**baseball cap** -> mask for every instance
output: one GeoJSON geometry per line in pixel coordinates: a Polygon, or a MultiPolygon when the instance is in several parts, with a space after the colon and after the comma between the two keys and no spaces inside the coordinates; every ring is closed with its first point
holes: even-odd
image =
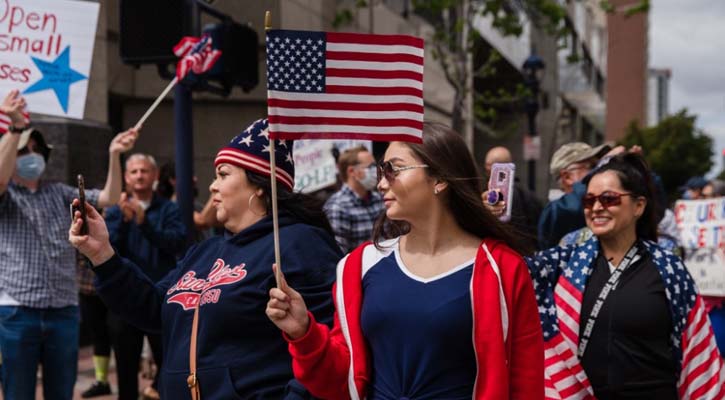
{"type": "Polygon", "coordinates": [[[690,178],[689,178],[685,185],[681,186],[680,189],[682,191],[689,189],[695,190],[699,190],[706,186],[708,182],[704,177],[700,176],[695,176],[690,178]]]}
{"type": "Polygon", "coordinates": [[[574,163],[581,162],[591,158],[600,158],[609,151],[613,147],[607,143],[595,147],[583,142],[572,142],[562,145],[553,155],[550,164],[550,173],[553,175],[558,175],[559,171],[574,163]]]}
{"type": "Polygon", "coordinates": [[[47,143],[44,138],[41,132],[34,128],[27,128],[20,134],[20,138],[17,146],[17,150],[21,150],[26,147],[30,139],[34,139],[36,143],[39,147],[39,152],[43,154],[46,160],[48,159],[50,152],[53,148],[53,146],[47,143]]]}

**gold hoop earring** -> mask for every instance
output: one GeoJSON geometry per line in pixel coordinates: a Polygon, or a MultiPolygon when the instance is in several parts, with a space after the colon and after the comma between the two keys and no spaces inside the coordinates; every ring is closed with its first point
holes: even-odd
{"type": "Polygon", "coordinates": [[[252,204],[252,202],[253,198],[258,197],[255,193],[252,193],[249,198],[248,201],[248,209],[251,213],[255,215],[255,216],[262,217],[266,216],[266,211],[260,214],[257,213],[253,211],[252,204]]]}

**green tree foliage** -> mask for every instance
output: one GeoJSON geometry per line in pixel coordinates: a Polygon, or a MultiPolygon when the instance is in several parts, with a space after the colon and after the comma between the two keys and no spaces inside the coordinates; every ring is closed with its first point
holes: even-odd
{"type": "Polygon", "coordinates": [[[650,166],[662,179],[666,190],[672,198],[676,197],[677,188],[681,186],[692,176],[703,175],[712,168],[712,139],[695,126],[696,116],[688,114],[687,110],[683,109],[677,113],[664,119],[655,127],[643,128],[634,123],[630,124],[623,142],[627,147],[637,144],[642,146],[644,156],[650,166]]]}
{"type": "MultiPolygon", "coordinates": [[[[520,84],[512,88],[500,88],[494,93],[478,93],[468,86],[469,71],[466,64],[467,55],[476,55],[476,44],[483,40],[472,24],[477,15],[491,18],[493,27],[504,36],[520,37],[527,20],[553,36],[567,35],[569,29],[564,21],[568,13],[560,0],[411,0],[416,14],[426,19],[435,28],[432,36],[425,39],[432,50],[430,55],[440,63],[447,81],[454,89],[454,100],[451,125],[455,130],[462,132],[465,111],[464,103],[469,90],[473,90],[473,109],[475,129],[495,135],[489,124],[497,119],[498,109],[517,106],[528,95],[528,91],[520,84]]],[[[602,0],[599,6],[608,13],[621,13],[627,16],[642,12],[647,12],[649,8],[649,0],[633,0],[631,4],[620,8],[614,7],[608,0],[602,0]]],[[[472,71],[473,78],[491,78],[497,76],[497,63],[502,62],[500,54],[492,50],[483,62],[472,71]]],[[[353,13],[349,7],[340,7],[332,24],[337,30],[354,21],[353,13]]],[[[350,0],[349,6],[356,9],[370,6],[370,2],[365,0],[350,0]]]]}

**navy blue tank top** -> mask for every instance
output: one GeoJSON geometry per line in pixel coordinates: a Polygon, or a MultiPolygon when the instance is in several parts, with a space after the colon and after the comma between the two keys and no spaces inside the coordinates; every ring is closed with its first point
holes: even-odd
{"type": "Polygon", "coordinates": [[[444,399],[457,400],[470,399],[473,393],[477,369],[472,339],[473,328],[470,283],[473,267],[473,260],[438,276],[426,279],[415,276],[404,266],[397,250],[373,265],[363,278],[363,298],[361,316],[361,328],[371,350],[372,373],[368,394],[368,400],[391,399],[444,399]]]}

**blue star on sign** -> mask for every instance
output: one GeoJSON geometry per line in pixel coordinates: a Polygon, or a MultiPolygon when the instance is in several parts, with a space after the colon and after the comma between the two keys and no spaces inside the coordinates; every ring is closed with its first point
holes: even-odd
{"type": "Polygon", "coordinates": [[[25,89],[23,93],[31,93],[51,89],[53,90],[61,106],[66,114],[68,108],[69,86],[75,82],[87,79],[87,77],[70,68],[70,46],[67,46],[59,56],[53,62],[48,62],[35,57],[31,57],[33,61],[42,74],[42,78],[31,86],[25,89]]]}

